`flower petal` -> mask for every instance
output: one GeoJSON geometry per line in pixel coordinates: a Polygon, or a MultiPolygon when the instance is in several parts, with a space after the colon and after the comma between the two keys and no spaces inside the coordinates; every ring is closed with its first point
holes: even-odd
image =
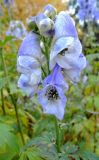
{"type": "Polygon", "coordinates": [[[39,84],[42,78],[41,76],[42,74],[41,75],[41,70],[42,69],[38,68],[34,70],[33,70],[31,75],[30,76],[30,80],[29,84],[31,85],[35,85],[39,84]]]}
{"type": "Polygon", "coordinates": [[[61,37],[63,38],[59,38],[52,46],[50,56],[50,69],[53,69],[54,65],[55,67],[56,62],[55,58],[57,55],[58,54],[64,49],[66,48],[73,43],[74,38],[70,37],[61,37]]]}
{"type": "Polygon", "coordinates": [[[21,74],[21,75],[18,81],[18,87],[22,89],[25,93],[31,97],[37,92],[37,87],[39,86],[35,85],[33,86],[29,85],[29,76],[27,75],[21,74]]]}
{"type": "Polygon", "coordinates": [[[40,59],[42,54],[40,46],[40,43],[38,35],[32,32],[30,33],[29,33],[23,41],[20,48],[19,49],[18,55],[21,56],[29,56],[40,59]]]}
{"type": "Polygon", "coordinates": [[[64,37],[70,37],[70,36],[75,38],[76,37],[77,38],[78,37],[76,29],[74,23],[72,19],[69,15],[70,14],[68,14],[64,11],[63,11],[59,13],[56,18],[55,23],[55,35],[54,39],[58,39],[58,38],[66,36],[64,37]]]}
{"type": "Polygon", "coordinates": [[[68,89],[68,86],[64,79],[64,78],[62,74],[61,68],[57,65],[56,65],[52,73],[44,79],[43,84],[43,86],[50,84],[58,86],[62,88],[64,92],[65,91],[68,89]]]}
{"type": "Polygon", "coordinates": [[[78,55],[74,54],[66,54],[65,56],[59,55],[56,57],[56,61],[60,67],[61,66],[63,68],[69,70],[67,69],[71,69],[75,67],[76,68],[81,69],[85,68],[86,64],[86,59],[84,55],[83,57],[83,54],[78,55]]]}
{"type": "Polygon", "coordinates": [[[17,60],[17,70],[22,73],[32,72],[32,70],[39,67],[40,65],[39,61],[35,58],[30,56],[19,56],[17,60]]]}
{"type": "Polygon", "coordinates": [[[51,51],[50,58],[50,68],[52,69],[54,67],[55,63],[58,63],[61,67],[65,68],[63,66],[67,67],[68,65],[66,59],[67,58],[68,60],[69,55],[71,59],[72,58],[77,54],[79,55],[82,51],[82,47],[80,42],[78,38],[76,39],[75,37],[75,39],[71,37],[63,37],[59,39],[53,44],[51,51]],[[63,56],[60,54],[59,54],[62,50],[66,49],[68,50],[66,51],[65,52],[65,56],[63,56]]]}
{"type": "Polygon", "coordinates": [[[70,69],[64,69],[64,75],[68,78],[73,82],[78,82],[80,80],[80,76],[81,72],[86,66],[86,59],[83,55],[82,53],[76,61],[76,65],[78,66],[76,66],[70,69]],[[77,64],[77,63],[78,63],[79,64],[77,64]]]}
{"type": "Polygon", "coordinates": [[[64,70],[64,76],[69,79],[73,82],[75,83],[79,82],[80,78],[81,70],[77,69],[72,69],[68,70],[64,70]]]}

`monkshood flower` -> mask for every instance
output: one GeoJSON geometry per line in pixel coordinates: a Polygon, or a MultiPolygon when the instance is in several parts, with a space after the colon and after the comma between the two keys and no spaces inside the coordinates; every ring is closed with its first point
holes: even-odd
{"type": "Polygon", "coordinates": [[[55,115],[59,120],[62,120],[63,119],[66,105],[66,98],[64,94],[64,93],[68,88],[68,86],[65,81],[61,72],[61,69],[57,64],[54,68],[53,72],[47,77],[44,79],[43,84],[43,88],[40,92],[39,90],[39,99],[38,97],[39,102],[42,106],[44,113],[49,114],[55,115]]]}
{"type": "Polygon", "coordinates": [[[9,7],[14,4],[14,0],[4,0],[4,2],[5,6],[9,7]]]}
{"type": "Polygon", "coordinates": [[[30,97],[34,95],[35,92],[37,92],[37,89],[39,84],[41,80],[41,67],[42,61],[44,65],[44,56],[43,56],[41,51],[40,44],[39,36],[36,34],[32,32],[30,33],[29,33],[23,41],[19,49],[17,63],[17,70],[22,74],[19,80],[18,85],[24,92],[25,90],[27,94],[28,93],[30,97]]]}
{"type": "Polygon", "coordinates": [[[55,31],[54,28],[54,24],[53,20],[52,20],[42,13],[41,13],[37,15],[36,18],[36,23],[39,29],[41,35],[45,36],[46,37],[52,37],[53,36],[55,31]]]}
{"type": "Polygon", "coordinates": [[[21,21],[17,20],[15,21],[10,21],[9,29],[7,30],[6,35],[8,36],[12,36],[16,39],[20,39],[20,40],[24,39],[24,38],[27,34],[27,33],[26,29],[24,25],[21,21]]]}
{"type": "Polygon", "coordinates": [[[78,38],[77,32],[75,26],[75,25],[71,17],[65,12],[60,12],[56,19],[55,24],[55,33],[52,46],[51,48],[50,59],[50,68],[53,69],[53,68],[56,64],[56,63],[62,68],[63,68],[64,73],[68,79],[69,78],[72,82],[77,82],[79,79],[80,74],[82,70],[86,65],[86,59],[82,53],[82,47],[80,42],[78,38]]]}
{"type": "Polygon", "coordinates": [[[49,4],[45,6],[43,10],[43,12],[44,14],[52,19],[54,19],[57,13],[57,11],[55,7],[50,4],[49,4]]]}
{"type": "Polygon", "coordinates": [[[82,25],[84,22],[91,21],[95,20],[97,23],[99,20],[99,12],[97,8],[97,4],[96,0],[77,0],[77,1],[79,8],[78,12],[77,17],[81,23],[82,25]]]}

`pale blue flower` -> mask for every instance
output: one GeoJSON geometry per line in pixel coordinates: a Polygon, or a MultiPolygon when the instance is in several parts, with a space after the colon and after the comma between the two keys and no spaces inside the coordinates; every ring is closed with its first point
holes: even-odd
{"type": "Polygon", "coordinates": [[[64,94],[64,93],[68,88],[68,86],[64,80],[63,76],[61,72],[61,68],[57,65],[56,65],[53,71],[49,76],[44,79],[43,84],[43,88],[40,92],[39,90],[39,102],[42,106],[44,113],[49,114],[55,115],[59,120],[62,120],[64,115],[66,104],[66,98],[64,94]]]}
{"type": "Polygon", "coordinates": [[[11,7],[9,6],[14,4],[14,0],[4,0],[4,2],[5,6],[9,7],[11,7]]]}
{"type": "Polygon", "coordinates": [[[27,33],[26,29],[24,25],[21,21],[17,20],[15,21],[10,21],[9,29],[7,30],[6,35],[8,36],[12,36],[15,38],[13,39],[18,39],[22,40],[27,34],[27,33]]]}
{"type": "Polygon", "coordinates": [[[65,12],[61,12],[57,17],[55,23],[55,35],[53,41],[52,48],[51,46],[50,61],[50,69],[54,69],[53,68],[56,64],[56,63],[62,68],[63,68],[65,74],[72,82],[78,81],[80,73],[82,70],[86,65],[86,59],[83,55],[82,57],[83,54],[81,54],[82,52],[82,47],[80,42],[78,38],[77,32],[73,21],[70,16],[66,13],[65,12]],[[76,74],[76,79],[75,77],[76,74]]]}
{"type": "Polygon", "coordinates": [[[43,13],[49,17],[53,19],[56,15],[57,13],[57,11],[55,7],[50,4],[49,4],[45,6],[43,10],[43,13]]]}
{"type": "Polygon", "coordinates": [[[99,21],[99,12],[97,8],[97,4],[96,0],[77,0],[77,1],[79,8],[77,15],[77,19],[78,18],[80,22],[91,21],[96,20],[94,21],[99,21]]]}
{"type": "Polygon", "coordinates": [[[43,57],[42,52],[40,47],[40,43],[39,36],[37,34],[30,32],[32,33],[29,33],[23,41],[19,49],[17,61],[17,70],[22,74],[18,82],[18,86],[24,91],[30,95],[28,96],[32,96],[36,91],[37,93],[37,89],[40,82],[42,78],[41,73],[41,67],[42,61],[44,65],[44,55],[43,57]]]}

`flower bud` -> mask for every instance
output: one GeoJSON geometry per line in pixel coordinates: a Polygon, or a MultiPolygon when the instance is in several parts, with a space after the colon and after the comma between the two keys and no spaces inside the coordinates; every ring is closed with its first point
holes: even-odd
{"type": "Polygon", "coordinates": [[[6,33],[7,36],[12,36],[16,38],[14,39],[23,39],[27,34],[26,28],[25,27],[21,21],[11,21],[10,24],[9,28],[6,33]]]}
{"type": "Polygon", "coordinates": [[[50,4],[49,4],[45,6],[43,10],[43,12],[44,14],[52,19],[54,19],[57,13],[57,12],[56,8],[53,8],[55,7],[50,4]]]}
{"type": "Polygon", "coordinates": [[[35,22],[36,16],[32,16],[28,18],[27,17],[26,22],[29,28],[36,31],[37,29],[36,20],[35,22]]]}
{"type": "Polygon", "coordinates": [[[46,18],[46,19],[41,20],[38,27],[39,27],[40,33],[42,35],[46,37],[52,37],[54,34],[54,30],[55,32],[54,27],[54,23],[50,18],[46,18]]]}

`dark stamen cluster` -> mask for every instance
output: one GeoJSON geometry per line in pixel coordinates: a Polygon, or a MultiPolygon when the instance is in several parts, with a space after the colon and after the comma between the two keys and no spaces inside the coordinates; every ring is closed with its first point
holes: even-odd
{"type": "Polygon", "coordinates": [[[63,56],[64,56],[66,51],[68,51],[68,48],[66,48],[64,49],[59,53],[63,56]]]}
{"type": "Polygon", "coordinates": [[[56,100],[57,100],[59,96],[57,91],[55,87],[51,85],[47,88],[45,95],[46,96],[48,97],[48,100],[53,100],[51,101],[56,100]]]}

